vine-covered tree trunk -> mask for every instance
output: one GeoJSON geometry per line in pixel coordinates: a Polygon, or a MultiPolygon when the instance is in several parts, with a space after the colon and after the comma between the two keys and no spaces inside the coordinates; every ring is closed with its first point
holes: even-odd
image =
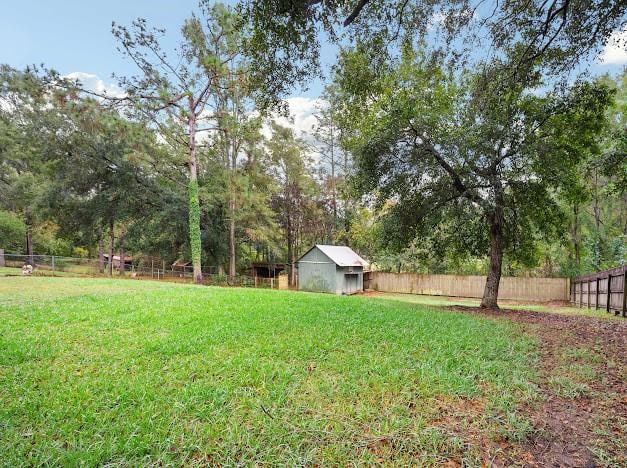
{"type": "Polygon", "coordinates": [[[481,307],[494,309],[498,308],[498,294],[501,276],[504,245],[504,234],[503,230],[504,220],[504,214],[503,207],[497,204],[493,212],[488,217],[490,225],[490,263],[483,296],[481,303],[481,307]]]}
{"type": "Polygon", "coordinates": [[[291,250],[291,255],[290,259],[291,267],[291,284],[294,288],[297,284],[296,261],[296,249],[293,247],[291,250]]]}
{"type": "Polygon", "coordinates": [[[196,117],[194,113],[193,101],[190,96],[189,137],[189,170],[190,174],[189,189],[189,228],[191,255],[192,259],[194,282],[201,283],[203,279],[202,275],[201,256],[201,241],[200,218],[199,193],[197,176],[196,129],[196,117]]]}
{"type": "Polygon", "coordinates": [[[189,189],[189,219],[190,241],[194,281],[197,283],[201,283],[203,279],[201,265],[201,243],[200,220],[199,198],[198,189],[198,183],[196,177],[190,178],[189,189]]]}

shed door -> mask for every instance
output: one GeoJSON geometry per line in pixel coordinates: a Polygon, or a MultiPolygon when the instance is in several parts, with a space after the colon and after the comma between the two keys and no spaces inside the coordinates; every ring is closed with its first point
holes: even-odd
{"type": "Polygon", "coordinates": [[[344,293],[348,294],[352,294],[358,291],[358,274],[347,273],[344,277],[344,293]]]}

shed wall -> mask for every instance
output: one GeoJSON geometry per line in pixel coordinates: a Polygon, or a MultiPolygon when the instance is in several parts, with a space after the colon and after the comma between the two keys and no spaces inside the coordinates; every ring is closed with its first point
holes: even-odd
{"type": "Polygon", "coordinates": [[[298,265],[298,287],[302,290],[324,292],[337,293],[338,285],[336,270],[336,264],[318,249],[314,248],[299,260],[298,265]]]}
{"type": "Polygon", "coordinates": [[[363,267],[352,267],[352,273],[357,275],[357,284],[354,290],[350,290],[349,286],[347,282],[346,274],[349,273],[349,267],[345,267],[337,266],[336,271],[336,294],[351,294],[357,291],[363,290],[363,267]]]}

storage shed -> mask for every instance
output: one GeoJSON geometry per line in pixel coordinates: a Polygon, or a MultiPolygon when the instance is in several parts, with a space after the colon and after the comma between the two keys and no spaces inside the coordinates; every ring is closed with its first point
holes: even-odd
{"type": "Polygon", "coordinates": [[[299,258],[297,263],[298,271],[298,286],[300,290],[326,292],[338,294],[352,294],[363,290],[363,270],[368,267],[368,263],[347,246],[315,245],[299,258]]]}

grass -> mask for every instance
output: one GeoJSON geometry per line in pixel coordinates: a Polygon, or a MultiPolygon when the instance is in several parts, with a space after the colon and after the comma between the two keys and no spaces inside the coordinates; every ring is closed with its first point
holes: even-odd
{"type": "Polygon", "coordinates": [[[514,324],[393,301],[278,291],[217,288],[143,281],[63,278],[1,278],[0,284],[0,465],[87,465],[204,464],[339,465],[376,463],[438,465],[451,458],[470,465],[481,463],[481,445],[469,433],[497,440],[521,440],[530,432],[530,424],[516,412],[520,403],[535,398],[533,383],[537,343],[514,324]]]}
{"type": "Polygon", "coordinates": [[[596,406],[592,413],[592,425],[594,437],[589,441],[589,450],[595,455],[598,466],[616,467],[625,465],[625,454],[627,454],[627,444],[623,434],[627,433],[627,419],[624,412],[617,406],[617,402],[623,397],[619,389],[612,388],[608,391],[593,390],[593,382],[607,378],[603,374],[603,367],[616,365],[612,360],[604,356],[598,347],[592,347],[578,346],[565,348],[557,361],[557,365],[553,370],[548,382],[555,395],[567,399],[585,398],[595,402],[596,406]]]}
{"type": "Polygon", "coordinates": [[[0,267],[0,277],[5,276],[17,276],[21,275],[21,268],[5,267],[0,267]]]}
{"type": "MultiPolygon", "coordinates": [[[[77,266],[75,267],[65,267],[65,271],[60,271],[58,270],[54,271],[47,269],[35,269],[32,274],[32,276],[49,276],[70,277],[85,274],[89,274],[89,268],[81,266],[77,266]]],[[[0,277],[13,276],[23,276],[21,266],[20,268],[14,267],[0,267],[0,277]]]]}
{"type": "MultiPolygon", "coordinates": [[[[581,315],[593,317],[614,319],[619,320],[623,318],[613,313],[608,313],[604,310],[589,309],[586,307],[581,308],[564,305],[551,304],[536,302],[527,302],[500,300],[499,304],[501,308],[508,309],[528,310],[546,313],[546,312],[573,315],[581,315]]],[[[427,306],[435,306],[442,307],[459,305],[463,306],[476,307],[480,306],[480,299],[450,297],[395,293],[376,293],[369,297],[387,300],[392,300],[427,306]]]]}

